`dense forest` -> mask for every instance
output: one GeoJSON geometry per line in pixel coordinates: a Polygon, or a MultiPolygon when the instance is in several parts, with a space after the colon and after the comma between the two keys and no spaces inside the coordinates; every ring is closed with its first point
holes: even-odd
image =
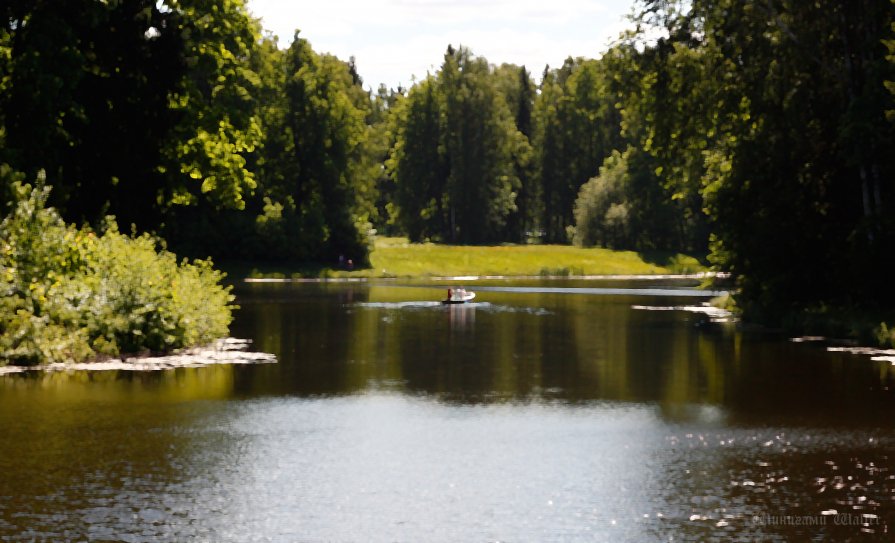
{"type": "Polygon", "coordinates": [[[741,288],[737,303],[752,317],[774,322],[796,311],[856,308],[887,314],[895,304],[891,278],[895,240],[895,155],[892,137],[895,118],[895,4],[887,0],[830,1],[639,0],[633,29],[597,58],[570,58],[556,67],[494,66],[465,46],[448,44],[439,68],[407,89],[366,86],[354,61],[317,53],[297,30],[286,49],[263,31],[242,0],[133,0],[129,2],[10,0],[0,6],[0,173],[6,202],[13,200],[13,180],[43,177],[53,188],[49,200],[67,221],[101,228],[108,214],[137,231],[157,234],[180,254],[229,260],[365,264],[374,233],[456,244],[567,243],[644,251],[670,250],[704,254],[718,270],[731,272],[741,288]]]}

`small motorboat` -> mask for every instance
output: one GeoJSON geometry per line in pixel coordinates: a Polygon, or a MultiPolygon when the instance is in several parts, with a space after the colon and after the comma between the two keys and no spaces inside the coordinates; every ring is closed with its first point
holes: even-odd
{"type": "Polygon", "coordinates": [[[473,292],[469,292],[462,288],[456,288],[454,289],[448,289],[448,295],[446,299],[442,300],[442,304],[448,305],[449,304],[463,304],[469,302],[475,298],[476,294],[473,292]]]}

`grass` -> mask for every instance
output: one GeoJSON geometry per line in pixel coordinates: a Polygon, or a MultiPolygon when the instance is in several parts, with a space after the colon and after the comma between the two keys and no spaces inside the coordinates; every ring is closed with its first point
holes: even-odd
{"type": "Polygon", "coordinates": [[[707,269],[695,258],[687,255],[667,253],[639,253],[631,251],[617,251],[600,248],[583,248],[559,245],[454,246],[429,243],[408,243],[406,238],[379,237],[370,256],[371,265],[369,269],[350,271],[325,268],[289,270],[283,268],[262,270],[254,269],[244,275],[255,277],[414,277],[480,275],[529,276],[630,275],[642,275],[696,273],[707,269]]]}

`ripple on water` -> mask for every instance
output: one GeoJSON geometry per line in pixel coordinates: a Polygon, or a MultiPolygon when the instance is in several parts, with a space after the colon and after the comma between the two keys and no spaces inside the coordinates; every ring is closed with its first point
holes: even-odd
{"type": "Polygon", "coordinates": [[[401,302],[363,302],[346,305],[346,307],[369,309],[398,310],[428,310],[451,311],[481,311],[491,313],[523,313],[541,316],[553,314],[549,311],[539,307],[515,306],[500,304],[493,304],[489,302],[471,302],[464,304],[446,305],[438,301],[403,301],[401,302]]]}
{"type": "MultiPolygon", "coordinates": [[[[895,441],[864,432],[778,428],[738,428],[700,421],[677,425],[662,420],[655,405],[619,402],[461,405],[388,393],[334,398],[255,400],[234,405],[229,417],[213,417],[180,436],[197,440],[174,474],[129,473],[124,465],[111,465],[54,498],[46,507],[25,512],[34,534],[95,538],[143,539],[286,540],[300,536],[312,540],[608,540],[656,540],[674,534],[676,540],[771,540],[855,537],[855,530],[886,530],[894,486],[888,454],[895,441]],[[783,517],[818,518],[832,510],[866,520],[867,526],[794,526],[781,524],[783,517]]],[[[147,434],[145,439],[171,439],[170,432],[147,434]]]]}

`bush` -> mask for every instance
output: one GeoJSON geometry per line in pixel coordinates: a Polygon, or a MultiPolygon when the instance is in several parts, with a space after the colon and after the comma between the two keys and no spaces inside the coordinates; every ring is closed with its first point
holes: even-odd
{"type": "Polygon", "coordinates": [[[65,224],[54,209],[45,207],[49,191],[39,178],[36,187],[16,182],[12,184],[15,196],[10,213],[0,225],[0,363],[35,364],[64,361],[77,361],[101,355],[113,356],[147,351],[161,352],[209,342],[227,334],[233,308],[230,288],[220,285],[223,274],[213,269],[209,261],[177,262],[175,254],[158,249],[156,241],[148,235],[132,237],[121,234],[111,219],[101,235],[65,224]]]}
{"type": "Polygon", "coordinates": [[[627,158],[615,150],[612,155],[606,159],[600,170],[600,175],[591,179],[581,187],[574,207],[575,227],[569,232],[573,237],[573,242],[579,246],[588,247],[596,245],[613,248],[627,247],[629,240],[629,224],[630,204],[625,201],[625,189],[627,173],[627,158]]]}

